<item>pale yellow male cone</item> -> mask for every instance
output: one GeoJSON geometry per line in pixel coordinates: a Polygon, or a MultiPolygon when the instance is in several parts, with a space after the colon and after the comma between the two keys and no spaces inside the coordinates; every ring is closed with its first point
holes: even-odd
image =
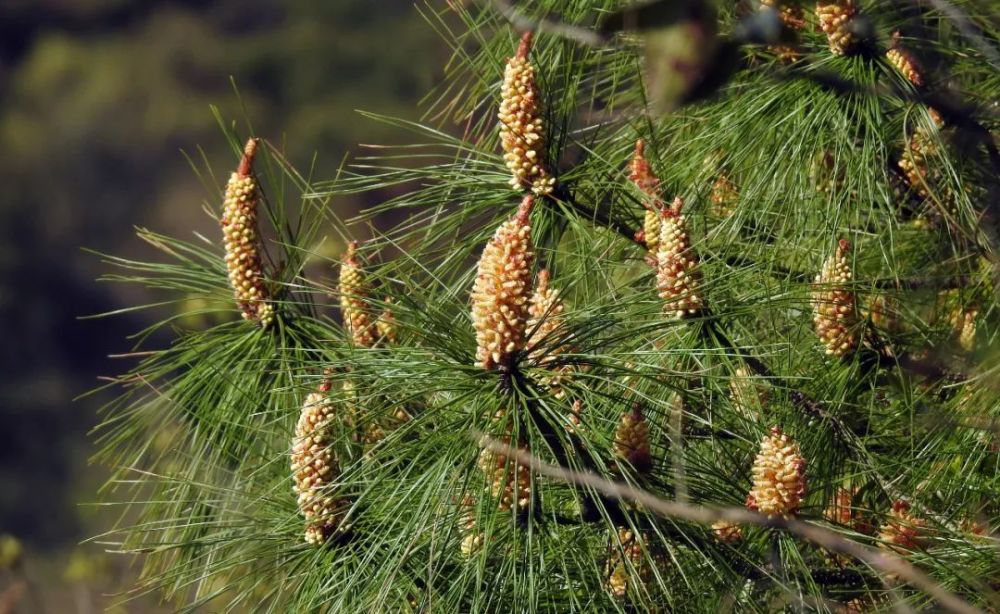
{"type": "Polygon", "coordinates": [[[856,297],[850,286],[853,276],[848,257],[850,246],[846,240],[841,239],[834,254],[825,262],[820,273],[816,277],[812,293],[815,330],[828,355],[843,357],[857,349],[859,336],[858,325],[859,319],[856,306],[856,297]]]}
{"type": "Polygon", "coordinates": [[[357,256],[358,241],[351,241],[348,245],[341,265],[339,283],[339,296],[343,323],[348,333],[355,344],[363,347],[372,347],[377,339],[377,330],[370,313],[370,308],[367,303],[368,295],[368,289],[364,274],[357,256]]]}
{"type": "Polygon", "coordinates": [[[516,214],[500,226],[484,249],[478,264],[476,278],[471,296],[472,307],[471,317],[477,340],[476,364],[486,370],[512,368],[518,353],[525,349],[530,297],[532,293],[531,275],[534,258],[529,217],[535,200],[530,195],[524,198],[516,214]]]}
{"type": "Polygon", "coordinates": [[[752,486],[748,499],[748,506],[770,516],[787,516],[794,515],[801,505],[806,493],[806,462],[801,453],[799,445],[795,442],[778,427],[773,427],[770,434],[763,439],[752,468],[752,486]]]}
{"type": "Polygon", "coordinates": [[[642,202],[645,209],[643,235],[647,248],[655,254],[659,242],[661,222],[660,210],[663,206],[660,194],[660,180],[653,172],[649,162],[644,155],[645,149],[645,142],[639,138],[635,145],[634,153],[629,165],[629,180],[638,188],[642,195],[642,202]]]}
{"type": "Polygon", "coordinates": [[[506,165],[513,175],[510,182],[513,188],[526,189],[537,195],[549,194],[554,189],[555,181],[546,163],[546,135],[541,109],[541,97],[537,86],[535,69],[528,59],[532,43],[532,34],[528,32],[523,35],[516,54],[507,61],[501,91],[501,101],[498,114],[500,138],[506,165]]]}
{"type": "Polygon", "coordinates": [[[222,215],[220,221],[224,236],[225,258],[230,285],[233,289],[236,302],[242,312],[243,318],[257,323],[266,329],[274,320],[274,308],[269,301],[271,296],[265,283],[261,257],[261,242],[257,221],[258,196],[257,185],[252,172],[252,165],[259,141],[252,138],[247,143],[238,169],[232,174],[226,187],[222,215]]]}
{"type": "Polygon", "coordinates": [[[857,15],[858,10],[853,0],[822,0],[816,3],[815,11],[820,27],[827,37],[830,50],[836,55],[844,55],[852,50],[858,41],[851,29],[851,21],[857,15]]]}
{"type": "Polygon", "coordinates": [[[340,502],[329,494],[328,487],[338,478],[339,468],[330,446],[331,440],[328,428],[334,417],[334,406],[322,392],[313,392],[306,396],[296,427],[291,456],[291,469],[294,480],[294,491],[297,495],[299,509],[306,520],[305,541],[312,545],[319,545],[327,541],[338,527],[340,502]]]}
{"type": "Polygon", "coordinates": [[[661,209],[661,224],[659,244],[657,250],[657,288],[659,296],[664,301],[663,306],[664,313],[677,319],[698,314],[704,306],[701,294],[701,276],[697,254],[692,247],[685,216],[682,214],[683,202],[680,198],[675,198],[671,205],[661,209]]]}

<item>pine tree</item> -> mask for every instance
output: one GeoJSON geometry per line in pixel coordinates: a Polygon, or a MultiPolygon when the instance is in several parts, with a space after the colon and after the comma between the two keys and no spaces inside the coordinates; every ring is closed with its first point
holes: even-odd
{"type": "Polygon", "coordinates": [[[412,146],[374,149],[329,182],[305,177],[266,139],[245,141],[228,128],[237,172],[217,201],[223,236],[190,242],[141,230],[163,259],[150,263],[108,257],[113,281],[148,285],[182,312],[139,336],[134,369],[114,382],[123,394],[105,410],[98,459],[116,468],[106,499],[122,507],[120,526],[101,540],[142,557],[144,573],[136,592],[159,591],[185,609],[396,612],[547,611],[874,611],[894,607],[999,607],[1000,400],[998,203],[995,101],[1000,94],[995,25],[969,0],[947,4],[955,11],[871,0],[710,5],[692,0],[636,6],[611,0],[548,0],[513,8],[508,2],[428,4],[422,12],[455,49],[440,88],[429,94],[421,123],[365,113],[364,117],[413,134],[412,146]],[[578,478],[601,478],[702,514],[677,518],[578,478]],[[337,217],[337,199],[358,193],[391,194],[353,220],[337,217]],[[197,328],[180,319],[193,303],[222,322],[197,328]],[[326,263],[318,246],[331,231],[344,254],[326,263]],[[167,348],[146,348],[150,332],[163,328],[177,336],[167,348]],[[906,561],[932,580],[884,566],[883,560],[906,561]],[[796,531],[803,525],[836,540],[819,544],[796,531]]]}

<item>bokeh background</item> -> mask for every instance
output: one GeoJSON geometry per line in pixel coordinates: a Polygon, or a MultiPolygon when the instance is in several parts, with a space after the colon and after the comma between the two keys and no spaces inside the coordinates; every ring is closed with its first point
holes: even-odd
{"type": "MultiPolygon", "coordinates": [[[[100,612],[119,601],[113,594],[127,587],[138,570],[124,557],[107,554],[101,545],[83,541],[111,526],[114,511],[91,504],[107,470],[87,463],[93,450],[88,435],[106,398],[104,393],[73,400],[99,384],[98,376],[118,374],[128,366],[107,356],[130,348],[126,336],[147,325],[142,314],[97,320],[79,318],[135,304],[145,298],[136,289],[93,281],[106,270],[98,258],[80,248],[137,258],[150,255],[133,235],[134,225],[186,237],[195,229],[210,237],[218,231],[200,207],[209,195],[181,152],[205,156],[224,177],[234,161],[209,106],[217,105],[225,118],[249,117],[263,137],[286,142],[289,158],[307,166],[317,151],[317,177],[329,177],[357,142],[393,142],[389,129],[359,117],[356,108],[417,119],[419,101],[439,74],[448,52],[409,0],[0,0],[0,429],[0,612],[100,612]]],[[[146,596],[113,609],[132,612],[168,611],[156,599],[146,596]]],[[[364,202],[338,202],[344,213],[364,202]]]]}

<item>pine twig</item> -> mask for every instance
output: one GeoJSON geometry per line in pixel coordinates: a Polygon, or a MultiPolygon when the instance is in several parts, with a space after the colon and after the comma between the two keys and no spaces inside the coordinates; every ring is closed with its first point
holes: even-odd
{"type": "Polygon", "coordinates": [[[635,503],[662,517],[679,519],[702,525],[708,525],[717,521],[754,525],[787,532],[835,553],[845,554],[864,562],[885,574],[898,576],[935,599],[944,609],[963,614],[981,614],[979,610],[935,581],[929,576],[897,555],[853,542],[842,537],[834,531],[789,517],[765,515],[742,508],[732,507],[711,508],[665,500],[647,491],[619,482],[612,481],[593,473],[576,471],[544,462],[526,451],[509,446],[482,433],[473,433],[473,437],[486,449],[515,458],[517,462],[526,465],[539,474],[568,483],[589,487],[610,497],[635,503]]]}

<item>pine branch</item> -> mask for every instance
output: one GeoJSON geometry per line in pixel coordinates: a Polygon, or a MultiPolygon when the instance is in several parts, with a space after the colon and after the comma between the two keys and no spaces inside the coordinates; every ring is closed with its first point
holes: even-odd
{"type": "Polygon", "coordinates": [[[610,481],[596,474],[571,470],[544,462],[527,452],[510,447],[481,433],[474,433],[473,437],[489,450],[513,457],[540,474],[569,483],[590,487],[608,496],[640,505],[665,518],[674,518],[707,526],[718,521],[754,525],[787,532],[836,553],[844,554],[860,560],[877,569],[884,574],[898,576],[930,595],[945,609],[964,614],[975,614],[980,611],[932,579],[923,572],[900,557],[847,540],[833,531],[794,519],[780,516],[768,516],[740,508],[709,508],[664,500],[651,493],[636,488],[624,483],[610,481]]]}

